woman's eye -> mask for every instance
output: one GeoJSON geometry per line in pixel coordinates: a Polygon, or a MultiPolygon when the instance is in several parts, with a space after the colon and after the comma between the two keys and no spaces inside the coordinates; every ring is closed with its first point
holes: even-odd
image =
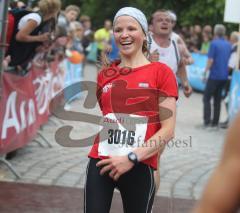
{"type": "Polygon", "coordinates": [[[121,29],[120,28],[116,28],[115,30],[114,28],[114,32],[118,32],[116,33],[121,32],[121,29]]]}
{"type": "Polygon", "coordinates": [[[133,27],[129,27],[128,30],[131,31],[135,31],[137,29],[133,27]]]}

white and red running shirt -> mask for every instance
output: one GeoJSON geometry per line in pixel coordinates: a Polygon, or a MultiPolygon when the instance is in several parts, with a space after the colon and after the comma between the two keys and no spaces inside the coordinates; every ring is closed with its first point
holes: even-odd
{"type": "MultiPolygon", "coordinates": [[[[159,97],[173,97],[178,98],[178,92],[176,78],[171,69],[163,63],[154,62],[135,68],[122,68],[118,66],[119,62],[115,62],[108,68],[101,70],[98,75],[97,84],[98,82],[97,96],[100,107],[102,111],[103,117],[101,124],[101,130],[95,139],[94,144],[89,154],[89,157],[103,159],[112,156],[117,156],[126,155],[135,149],[140,146],[147,146],[146,141],[154,135],[161,127],[160,121],[171,115],[171,111],[167,110],[161,118],[159,115],[159,97]]],[[[156,169],[157,167],[157,154],[142,162],[156,169]]]]}

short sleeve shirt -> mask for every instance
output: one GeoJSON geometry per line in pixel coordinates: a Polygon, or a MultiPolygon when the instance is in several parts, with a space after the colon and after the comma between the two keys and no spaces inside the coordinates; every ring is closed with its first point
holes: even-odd
{"type": "MultiPolygon", "coordinates": [[[[161,127],[159,112],[159,97],[171,97],[178,98],[178,92],[176,79],[174,74],[169,67],[164,64],[157,62],[152,62],[152,63],[136,68],[131,69],[125,68],[119,68],[117,64],[113,64],[110,68],[101,71],[98,76],[98,86],[97,97],[103,116],[107,115],[109,113],[118,113],[133,114],[141,116],[146,116],[148,120],[145,138],[144,141],[146,141],[156,133],[161,127]]],[[[89,154],[89,157],[101,159],[105,157],[100,156],[98,150],[99,140],[99,136],[97,136],[93,146],[89,154]]],[[[157,155],[156,155],[142,162],[156,169],[157,167],[157,155]]]]}
{"type": "Polygon", "coordinates": [[[23,28],[29,20],[33,20],[37,22],[37,25],[38,27],[41,23],[41,19],[42,19],[40,15],[37,13],[30,13],[26,15],[21,18],[19,22],[18,27],[19,30],[23,28]]]}
{"type": "Polygon", "coordinates": [[[209,78],[213,80],[227,80],[228,76],[228,62],[230,57],[231,51],[231,47],[230,43],[223,38],[216,38],[210,43],[210,47],[208,53],[208,58],[209,58],[213,60],[213,63],[210,69],[210,73],[209,78]]]}

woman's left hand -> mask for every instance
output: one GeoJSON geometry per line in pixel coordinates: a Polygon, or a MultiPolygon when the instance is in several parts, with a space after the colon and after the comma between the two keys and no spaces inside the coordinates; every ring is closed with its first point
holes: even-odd
{"type": "Polygon", "coordinates": [[[104,159],[100,161],[96,164],[98,168],[99,167],[102,167],[100,173],[102,175],[107,172],[110,171],[108,175],[116,181],[118,180],[120,176],[128,171],[133,168],[134,164],[130,161],[129,160],[127,156],[115,156],[107,159],[104,159]]]}

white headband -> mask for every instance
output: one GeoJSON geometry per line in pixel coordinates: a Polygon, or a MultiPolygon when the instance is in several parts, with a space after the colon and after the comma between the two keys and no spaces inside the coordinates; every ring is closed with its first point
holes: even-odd
{"type": "Polygon", "coordinates": [[[113,25],[114,25],[117,18],[121,16],[125,16],[124,15],[133,17],[134,19],[138,21],[138,22],[141,26],[146,36],[147,34],[148,36],[148,24],[147,20],[145,16],[139,9],[132,7],[123,7],[125,8],[121,8],[116,14],[114,18],[113,25]]]}

